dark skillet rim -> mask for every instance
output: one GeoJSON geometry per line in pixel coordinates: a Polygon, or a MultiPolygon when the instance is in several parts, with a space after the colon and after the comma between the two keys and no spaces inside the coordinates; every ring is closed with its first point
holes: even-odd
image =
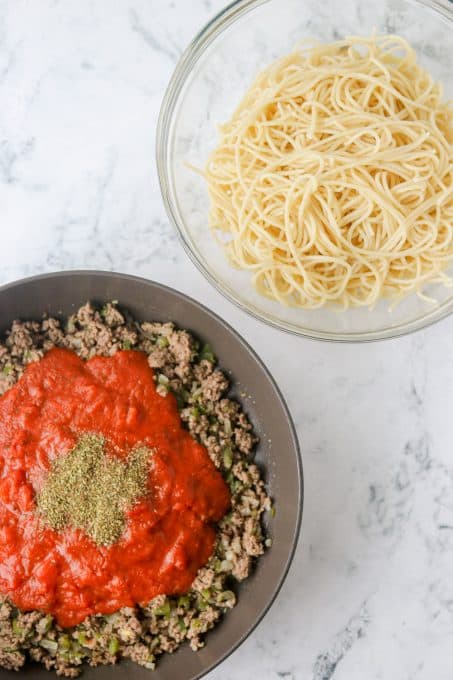
{"type": "Polygon", "coordinates": [[[207,674],[216,668],[235,652],[260,624],[274,603],[281,590],[293,561],[299,540],[302,520],[304,497],[304,482],[302,458],[296,430],[292,417],[285,399],[273,376],[260,357],[240,333],[218,315],[203,304],[182,292],[164,284],[146,278],[128,274],[103,270],[80,270],[76,269],[52,272],[27,277],[0,285],[0,293],[7,290],[11,290],[20,285],[48,279],[59,279],[69,276],[83,277],[92,276],[103,278],[113,277],[120,280],[144,283],[172,294],[179,298],[183,302],[187,301],[212,318],[222,327],[234,335],[243,347],[252,357],[271,384],[280,402],[288,424],[296,456],[296,461],[298,473],[298,510],[291,545],[287,559],[276,586],[266,603],[259,612],[254,621],[244,634],[230,647],[228,651],[201,672],[187,680],[199,680],[207,674]]]}

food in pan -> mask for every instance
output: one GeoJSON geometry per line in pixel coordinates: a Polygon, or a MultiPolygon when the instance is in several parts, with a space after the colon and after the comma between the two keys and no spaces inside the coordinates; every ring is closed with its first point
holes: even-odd
{"type": "Polygon", "coordinates": [[[204,644],[203,637],[236,602],[236,584],[248,576],[255,559],[264,552],[266,543],[261,524],[262,513],[271,507],[259,470],[252,460],[257,437],[239,403],[228,398],[228,380],[218,368],[211,349],[171,323],[136,323],[111,302],[100,310],[87,303],[64,323],[51,317],[40,321],[15,321],[0,348],[0,616],[0,666],[17,670],[29,659],[70,678],[78,675],[84,662],[92,665],[114,663],[123,656],[152,669],[160,653],[173,651],[187,639],[194,651],[204,644]]]}

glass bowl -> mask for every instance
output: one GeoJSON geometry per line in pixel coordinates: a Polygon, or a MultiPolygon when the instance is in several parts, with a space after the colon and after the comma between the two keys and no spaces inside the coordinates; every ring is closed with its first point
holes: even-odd
{"type": "Polygon", "coordinates": [[[419,62],[437,79],[443,82],[446,98],[453,98],[453,10],[433,0],[380,0],[376,2],[325,0],[241,0],[227,7],[202,29],[186,50],[176,68],[164,98],[160,114],[157,135],[157,163],[163,198],[169,217],[178,230],[187,251],[198,268],[221,293],[253,316],[281,329],[314,338],[343,341],[361,341],[388,338],[419,329],[444,317],[453,311],[453,289],[437,284],[424,289],[436,302],[426,302],[413,294],[391,310],[388,301],[381,301],[373,308],[303,310],[285,307],[258,294],[252,286],[250,273],[234,269],[228,262],[222,248],[212,236],[208,223],[209,204],[206,181],[189,166],[203,168],[210,151],[217,145],[217,124],[227,121],[259,71],[276,58],[289,52],[301,39],[314,38],[327,43],[348,35],[370,35],[374,29],[379,34],[396,33],[407,39],[417,52],[419,62]]]}

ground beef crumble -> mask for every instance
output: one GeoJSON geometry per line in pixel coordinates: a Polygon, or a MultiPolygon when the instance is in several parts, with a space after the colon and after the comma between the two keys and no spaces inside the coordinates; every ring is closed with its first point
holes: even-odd
{"type": "Polygon", "coordinates": [[[145,352],[154,371],[158,391],[164,397],[170,392],[175,394],[182,419],[191,434],[204,445],[229,485],[232,496],[231,512],[219,522],[216,548],[208,564],[200,570],[189,592],[179,597],[158,596],[145,606],[122,609],[115,614],[91,616],[74,628],[62,629],[50,616],[38,611],[22,613],[6,598],[0,597],[0,667],[17,671],[29,659],[40,663],[60,676],[77,677],[83,665],[114,664],[121,658],[127,658],[152,670],[160,653],[174,651],[186,640],[195,651],[204,645],[203,635],[236,603],[235,584],[248,576],[255,560],[271,542],[263,536],[261,521],[263,512],[270,510],[271,504],[258,468],[252,461],[257,440],[250,422],[238,403],[228,398],[229,380],[216,366],[216,361],[209,346],[203,346],[187,331],[178,329],[171,323],[134,323],[114,302],[97,309],[88,302],[62,324],[58,319],[45,318],[40,322],[15,320],[0,347],[0,396],[17,381],[28,363],[39,360],[53,346],[67,347],[86,360],[97,354],[109,356],[121,349],[135,349],[145,352]]]}

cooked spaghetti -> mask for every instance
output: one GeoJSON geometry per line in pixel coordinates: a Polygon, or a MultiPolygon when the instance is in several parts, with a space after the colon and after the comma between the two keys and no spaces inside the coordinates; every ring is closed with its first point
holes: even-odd
{"type": "Polygon", "coordinates": [[[311,309],[334,303],[346,307],[374,304],[381,296],[397,301],[414,291],[423,296],[423,286],[433,282],[451,283],[446,271],[453,258],[453,104],[442,100],[442,87],[417,63],[415,52],[405,40],[397,36],[373,37],[352,37],[331,44],[302,48],[274,62],[258,76],[228,123],[220,127],[220,142],[209,158],[205,172],[211,201],[210,224],[217,236],[224,232],[222,240],[232,265],[252,272],[254,285],[260,293],[281,303],[311,309]]]}

